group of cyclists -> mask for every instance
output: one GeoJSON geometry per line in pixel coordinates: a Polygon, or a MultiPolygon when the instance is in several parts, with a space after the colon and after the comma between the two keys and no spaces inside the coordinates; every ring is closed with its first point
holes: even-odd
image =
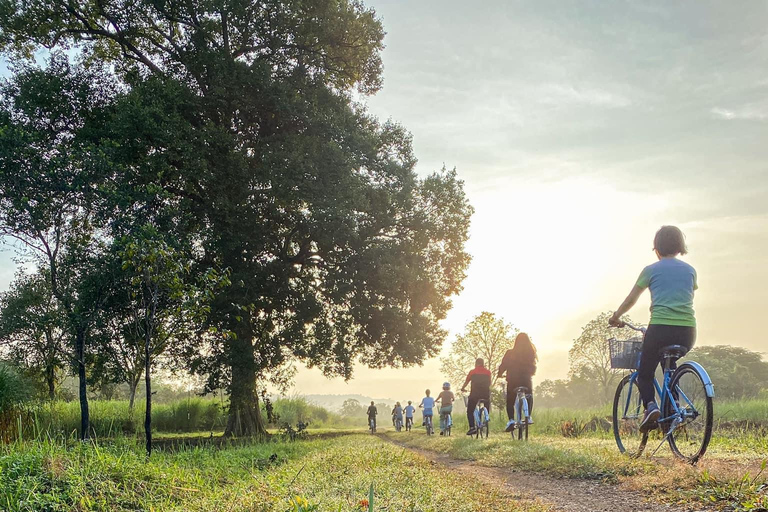
{"type": "MultiPolygon", "coordinates": [[[[537,356],[535,347],[526,333],[519,333],[516,338],[513,348],[506,352],[497,371],[498,379],[506,376],[507,388],[506,408],[509,420],[505,431],[512,431],[515,426],[514,412],[515,390],[520,387],[524,387],[528,390],[527,397],[529,414],[533,409],[532,378],[536,371],[537,356]]],[[[479,421],[487,421],[491,407],[491,394],[492,374],[481,357],[475,360],[475,366],[467,375],[461,389],[464,394],[469,386],[469,393],[466,403],[469,429],[466,435],[476,435],[479,421]]],[[[428,388],[425,392],[425,396],[417,406],[422,412],[422,426],[430,426],[436,410],[439,417],[440,435],[447,435],[452,425],[453,405],[456,399],[449,382],[444,382],[441,391],[435,399],[428,388]]],[[[408,431],[413,424],[416,409],[410,400],[404,408],[399,401],[392,409],[392,422],[398,431],[403,424],[408,431]]],[[[373,432],[376,428],[376,418],[378,410],[373,400],[367,410],[368,422],[373,432]]],[[[533,423],[529,416],[528,423],[533,423]]]]}
{"type": "MultiPolygon", "coordinates": [[[[630,293],[608,322],[611,326],[620,327],[624,325],[621,317],[631,309],[646,288],[651,290],[651,318],[644,339],[638,371],[638,385],[645,411],[640,428],[644,433],[654,428],[661,413],[654,397],[653,375],[661,360],[662,350],[666,347],[676,345],[688,350],[694,345],[696,337],[696,323],[693,307],[694,290],[698,289],[696,270],[676,257],[688,253],[682,230],[674,226],[662,226],[655,235],[653,249],[659,261],[644,268],[630,293]]],[[[526,389],[529,417],[526,422],[531,425],[530,415],[533,411],[532,378],[537,368],[537,355],[535,347],[526,333],[518,333],[513,348],[506,352],[497,370],[497,378],[506,377],[506,410],[509,420],[506,427],[507,433],[515,428],[515,408],[516,390],[521,387],[526,389]]],[[[475,435],[477,427],[476,422],[478,408],[483,410],[486,418],[491,408],[492,371],[486,367],[484,359],[478,358],[473,369],[469,371],[461,389],[464,394],[468,385],[470,390],[467,400],[468,435],[475,435]]],[[[431,421],[435,408],[439,403],[440,434],[444,435],[450,427],[450,419],[455,399],[449,382],[445,382],[437,398],[433,398],[428,388],[418,407],[422,409],[423,425],[431,421]]],[[[405,424],[407,430],[412,426],[415,409],[409,400],[404,408],[398,401],[392,412],[393,422],[396,426],[405,424]]],[[[367,411],[370,424],[375,432],[377,409],[373,401],[367,411]]]]}

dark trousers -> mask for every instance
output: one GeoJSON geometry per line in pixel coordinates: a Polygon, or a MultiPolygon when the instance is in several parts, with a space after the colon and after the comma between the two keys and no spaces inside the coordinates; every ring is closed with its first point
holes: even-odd
{"type": "Polygon", "coordinates": [[[475,428],[474,412],[479,401],[484,401],[486,409],[488,409],[490,415],[491,406],[490,397],[486,396],[475,396],[470,394],[468,398],[467,407],[467,415],[469,427],[471,429],[475,428]]]}
{"type": "Polygon", "coordinates": [[[532,413],[533,409],[532,380],[528,379],[527,381],[521,381],[507,382],[506,403],[506,407],[508,418],[511,420],[515,418],[516,388],[521,387],[526,387],[528,390],[527,398],[529,417],[532,413]]]}
{"type": "Polygon", "coordinates": [[[661,361],[661,350],[665,347],[673,345],[680,345],[685,347],[689,350],[694,346],[696,338],[696,327],[650,324],[644,338],[641,357],[638,371],[637,382],[644,406],[655,401],[655,389],[653,383],[655,371],[661,361]]]}
{"type": "Polygon", "coordinates": [[[368,424],[370,428],[371,419],[372,421],[373,419],[373,427],[375,430],[376,426],[376,417],[374,416],[369,416],[368,419],[368,424]]]}

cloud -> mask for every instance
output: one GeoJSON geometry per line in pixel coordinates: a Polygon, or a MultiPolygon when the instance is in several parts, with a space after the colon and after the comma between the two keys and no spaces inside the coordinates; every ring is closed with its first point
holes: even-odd
{"type": "Polygon", "coordinates": [[[718,107],[712,108],[709,112],[716,118],[726,120],[745,120],[764,121],[768,120],[768,105],[759,105],[751,104],[735,109],[730,109],[718,107]]]}
{"type": "Polygon", "coordinates": [[[631,105],[632,101],[623,95],[599,88],[585,87],[578,87],[568,84],[549,84],[542,86],[539,90],[541,95],[539,100],[543,103],[560,104],[566,103],[613,108],[625,108],[631,105]]]}

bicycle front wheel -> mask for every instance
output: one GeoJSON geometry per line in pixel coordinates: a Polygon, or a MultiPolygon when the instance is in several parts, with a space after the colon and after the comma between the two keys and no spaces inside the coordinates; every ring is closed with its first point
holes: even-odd
{"type": "Polygon", "coordinates": [[[707,395],[705,384],[701,376],[693,367],[683,364],[674,373],[669,386],[670,392],[678,407],[677,411],[667,396],[665,411],[665,417],[675,416],[675,419],[669,427],[673,429],[668,438],[670,449],[680,458],[691,463],[696,463],[706,451],[712,434],[713,424],[713,399],[707,395]]]}
{"type": "Polygon", "coordinates": [[[645,449],[649,434],[640,432],[640,425],[644,413],[644,409],[638,386],[635,380],[631,380],[631,375],[627,375],[620,381],[615,394],[613,406],[613,432],[618,447],[621,453],[625,453],[631,457],[639,457],[645,449]]]}

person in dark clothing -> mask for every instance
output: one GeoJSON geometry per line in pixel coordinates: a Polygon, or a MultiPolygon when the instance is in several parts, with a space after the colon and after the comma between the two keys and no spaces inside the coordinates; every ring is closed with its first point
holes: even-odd
{"type": "Polygon", "coordinates": [[[516,398],[516,387],[526,387],[529,391],[527,398],[529,414],[528,423],[533,423],[530,418],[533,409],[532,378],[536,371],[537,365],[537,355],[535,347],[526,333],[518,333],[513,348],[506,352],[499,367],[497,375],[500,379],[506,373],[507,386],[506,409],[509,420],[506,431],[511,431],[515,424],[515,415],[514,406],[516,398]]]}
{"type": "Polygon", "coordinates": [[[373,400],[371,403],[367,410],[367,413],[369,426],[371,425],[371,421],[373,421],[373,425],[372,429],[375,433],[376,429],[376,421],[377,409],[373,400]]]}
{"type": "Polygon", "coordinates": [[[464,384],[461,389],[462,393],[466,392],[467,385],[471,385],[470,393],[468,398],[467,407],[467,417],[469,425],[469,429],[466,435],[474,435],[476,431],[474,412],[477,405],[478,401],[483,400],[490,413],[490,397],[491,373],[484,365],[484,360],[481,358],[476,359],[475,368],[470,371],[467,376],[464,384]]]}

